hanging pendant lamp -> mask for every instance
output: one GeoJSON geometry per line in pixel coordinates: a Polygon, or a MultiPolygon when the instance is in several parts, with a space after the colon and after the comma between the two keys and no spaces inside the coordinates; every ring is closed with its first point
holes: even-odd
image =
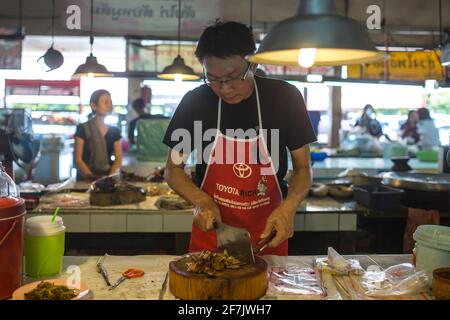
{"type": "Polygon", "coordinates": [[[64,58],[61,52],[53,48],[54,44],[54,31],[55,9],[55,0],[53,0],[52,3],[52,42],[51,47],[47,50],[45,54],[39,58],[38,58],[37,62],[41,65],[46,72],[48,72],[54,70],[58,68],[63,64],[64,60],[64,58]],[[43,62],[42,64],[42,60],[43,58],[43,62]]]}
{"type": "Polygon", "coordinates": [[[92,53],[92,49],[94,40],[93,33],[93,17],[94,13],[93,6],[93,0],[91,0],[91,24],[90,29],[91,27],[90,34],[90,55],[86,58],[86,62],[77,67],[75,72],[71,78],[80,78],[84,76],[93,77],[108,77],[113,76],[107,69],[104,65],[98,63],[97,59],[92,53]]]}
{"type": "Polygon", "coordinates": [[[178,3],[178,54],[171,65],[166,66],[163,70],[157,77],[161,79],[167,80],[184,81],[191,81],[198,80],[200,77],[196,74],[192,68],[185,64],[184,60],[180,54],[181,29],[181,0],[179,0],[178,3]]]}
{"type": "Polygon", "coordinates": [[[256,54],[250,56],[249,61],[261,64],[296,66],[300,65],[307,68],[313,66],[333,66],[371,62],[383,58],[383,53],[378,51],[366,31],[357,21],[337,14],[334,0],[300,0],[297,12],[295,16],[277,23],[264,38],[256,54]]]}

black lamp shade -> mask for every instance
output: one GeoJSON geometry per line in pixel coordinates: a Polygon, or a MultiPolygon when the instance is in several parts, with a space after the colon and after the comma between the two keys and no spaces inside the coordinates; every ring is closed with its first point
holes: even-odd
{"type": "Polygon", "coordinates": [[[383,53],[378,51],[363,26],[355,20],[338,15],[335,8],[334,0],[301,0],[296,16],[280,22],[275,25],[264,38],[256,54],[249,57],[250,62],[265,64],[298,66],[300,49],[313,48],[317,49],[313,66],[334,66],[347,64],[364,63],[378,60],[383,57],[383,53]]]}
{"type": "Polygon", "coordinates": [[[108,71],[104,65],[98,63],[96,57],[92,55],[92,53],[86,58],[86,62],[78,67],[72,77],[73,78],[79,78],[83,76],[104,77],[109,77],[113,75],[108,71]]]}
{"type": "Polygon", "coordinates": [[[194,72],[192,68],[186,65],[183,58],[179,54],[174,60],[172,64],[165,67],[162,72],[158,74],[158,78],[168,80],[177,80],[177,78],[184,81],[189,81],[198,80],[200,77],[194,72]]]}

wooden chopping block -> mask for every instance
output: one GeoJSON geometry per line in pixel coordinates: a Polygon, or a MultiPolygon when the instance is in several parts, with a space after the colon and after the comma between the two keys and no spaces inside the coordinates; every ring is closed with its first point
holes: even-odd
{"type": "Polygon", "coordinates": [[[259,299],[265,295],[267,288],[268,281],[267,264],[264,260],[256,256],[255,259],[256,263],[245,265],[238,269],[226,269],[220,272],[216,272],[214,277],[209,277],[204,274],[198,274],[186,271],[186,263],[189,257],[184,257],[179,260],[170,262],[169,267],[169,287],[171,291],[177,298],[185,300],[254,300],[259,299]]]}

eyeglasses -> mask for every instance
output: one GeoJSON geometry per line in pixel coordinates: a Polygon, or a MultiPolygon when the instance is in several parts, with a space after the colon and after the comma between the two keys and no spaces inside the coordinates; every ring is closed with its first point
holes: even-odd
{"type": "Polygon", "coordinates": [[[247,66],[243,74],[243,75],[225,80],[211,80],[207,78],[205,73],[203,79],[204,83],[211,87],[220,87],[224,84],[231,86],[237,86],[241,84],[246,78],[248,75],[251,65],[251,63],[247,63],[247,66]]]}

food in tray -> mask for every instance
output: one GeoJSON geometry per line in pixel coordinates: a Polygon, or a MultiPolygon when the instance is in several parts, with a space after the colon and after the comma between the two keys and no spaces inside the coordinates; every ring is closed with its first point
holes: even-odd
{"type": "Polygon", "coordinates": [[[222,271],[226,269],[238,269],[245,264],[245,263],[232,256],[231,257],[226,250],[222,253],[218,253],[209,251],[204,251],[196,253],[189,255],[189,259],[186,263],[186,267],[187,271],[200,274],[205,274],[209,276],[214,276],[217,271],[222,271]]]}
{"type": "Polygon", "coordinates": [[[327,196],[328,192],[328,186],[325,184],[324,184],[315,183],[311,185],[310,190],[309,190],[311,195],[317,197],[323,197],[327,196]]]}
{"type": "Polygon", "coordinates": [[[329,186],[328,191],[328,192],[332,197],[337,198],[349,198],[353,196],[353,188],[350,186],[329,186]]]}
{"type": "Polygon", "coordinates": [[[145,182],[149,180],[149,177],[140,176],[132,172],[127,172],[122,169],[120,171],[120,179],[124,181],[133,182],[145,182]]]}
{"type": "Polygon", "coordinates": [[[70,300],[76,297],[79,293],[77,289],[71,289],[66,286],[62,285],[56,285],[50,282],[46,281],[41,281],[37,287],[30,291],[24,294],[25,300],[70,300]]]}
{"type": "Polygon", "coordinates": [[[180,197],[180,196],[175,195],[173,196],[161,196],[155,203],[156,207],[160,209],[171,210],[183,210],[192,209],[194,206],[189,202],[180,197]]]}
{"type": "Polygon", "coordinates": [[[146,200],[146,193],[144,188],[135,186],[122,181],[118,175],[114,175],[101,178],[92,183],[90,189],[90,204],[93,205],[103,206],[118,205],[139,203],[146,200]]]}
{"type": "Polygon", "coordinates": [[[164,176],[165,171],[165,167],[157,167],[152,174],[150,178],[150,182],[163,182],[165,181],[164,176]]]}
{"type": "Polygon", "coordinates": [[[127,172],[122,169],[121,168],[120,175],[121,180],[131,182],[163,182],[165,181],[164,176],[165,167],[157,167],[152,174],[150,174],[147,176],[140,176],[132,172],[127,172]]]}
{"type": "Polygon", "coordinates": [[[149,183],[146,188],[147,196],[159,196],[172,195],[176,195],[176,192],[169,187],[167,183],[149,183]]]}

